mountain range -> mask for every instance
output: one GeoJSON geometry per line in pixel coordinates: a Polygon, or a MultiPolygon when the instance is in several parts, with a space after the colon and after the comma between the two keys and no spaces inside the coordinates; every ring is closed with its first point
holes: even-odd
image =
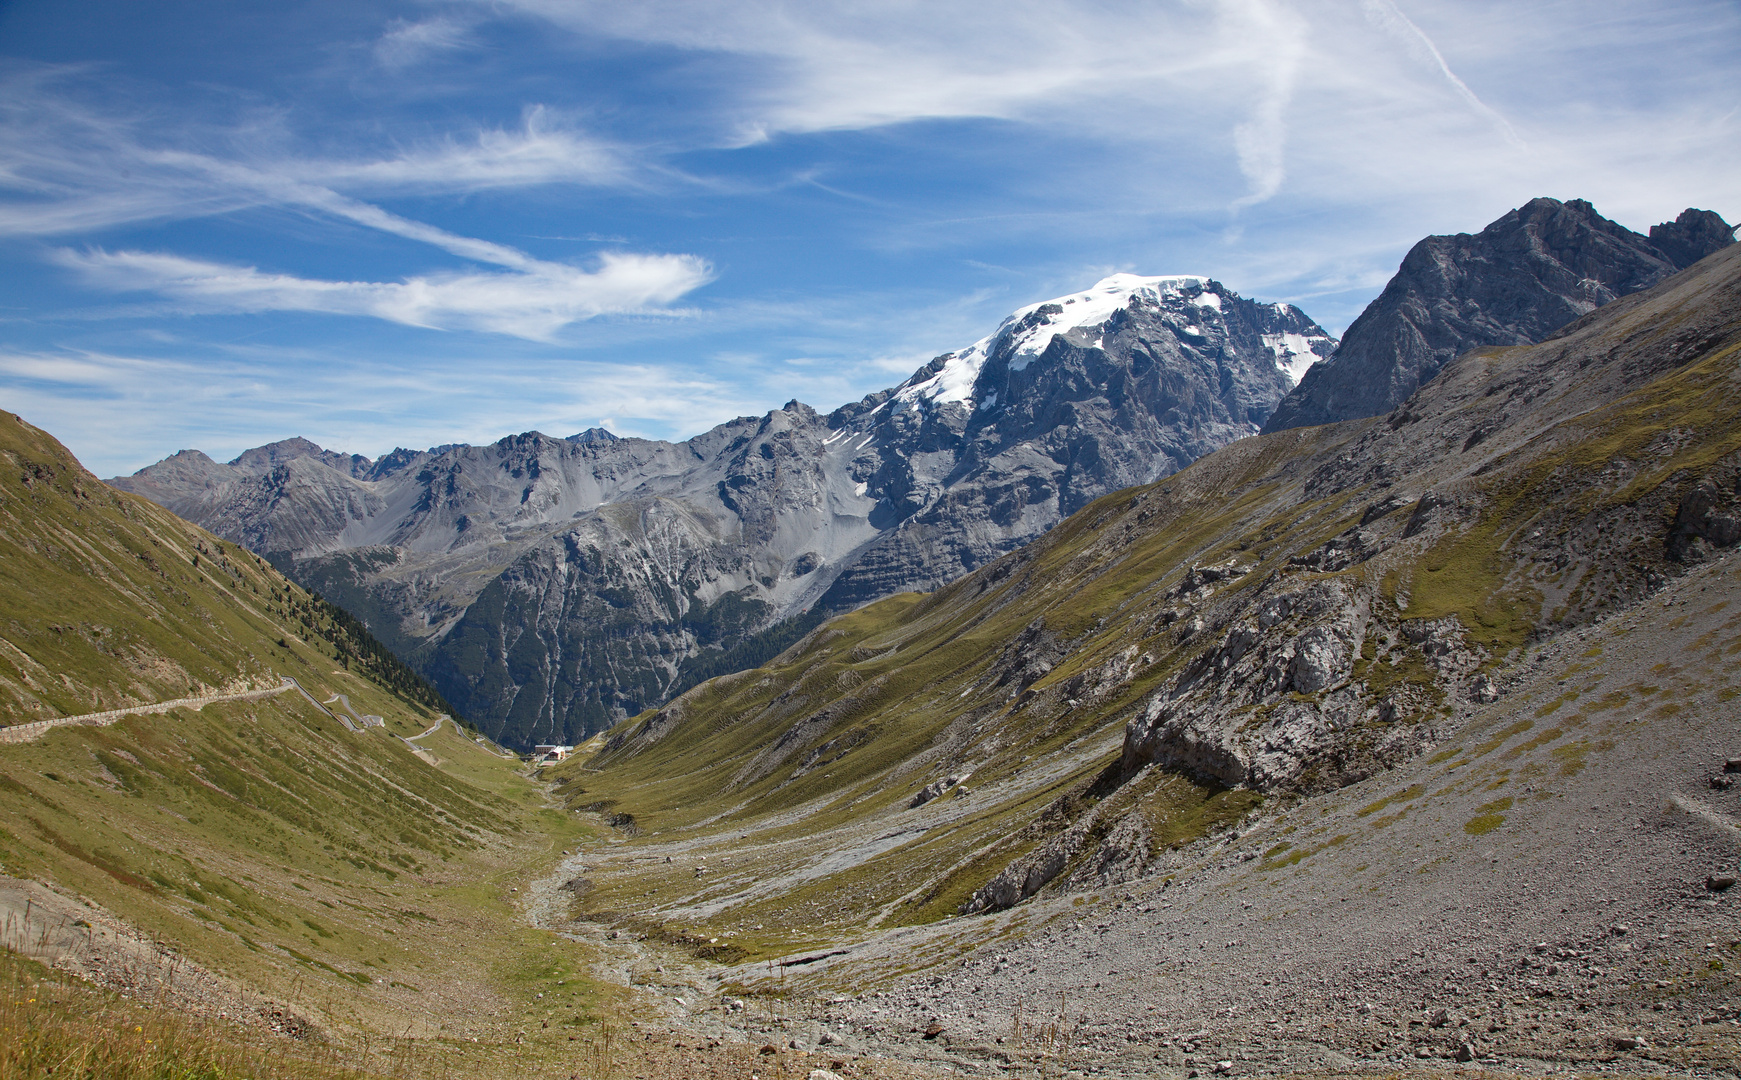
{"type": "Polygon", "coordinates": [[[760,418],[740,418],[681,443],[619,438],[597,428],[563,440],[531,431],[490,445],[395,451],[377,461],[329,452],[299,438],[248,451],[226,465],[189,450],[114,482],[269,557],[280,569],[350,610],[433,682],[464,716],[508,743],[575,742],[720,669],[733,670],[772,656],[829,612],[901,591],[933,589],[1041,534],[1058,520],[1106,492],[1168,475],[1208,452],[1256,432],[1302,370],[1331,352],[1335,341],[1293,306],[1250,302],[1209,278],[1113,276],[1083,292],[1020,308],[973,346],[942,354],[900,384],[824,415],[795,401],[760,418]]]}
{"type": "Polygon", "coordinates": [[[1604,219],[1587,202],[1535,199],[1474,235],[1432,236],[1413,247],[1396,276],[1338,343],[1295,307],[1247,301],[1210,278],[1113,276],[1082,292],[1021,308],[973,346],[942,354],[900,384],[824,415],[796,401],[759,418],[740,418],[680,444],[618,437],[596,428],[562,440],[531,431],[490,445],[397,450],[377,461],[335,453],[298,438],[248,451],[226,465],[189,450],[114,482],[269,557],[280,569],[354,613],[483,730],[513,745],[578,741],[703,680],[767,660],[830,614],[902,591],[930,591],[1029,541],[1102,494],[1169,475],[1204,455],[1254,433],[1372,416],[1392,408],[1468,348],[1537,342],[1607,301],[1645,289],[1732,240],[1732,230],[1713,212],[1690,209],[1644,236],[1604,219]]]}
{"type": "Polygon", "coordinates": [[[766,665],[713,680],[613,730],[595,755],[554,769],[566,806],[601,811],[619,832],[563,863],[579,932],[663,935],[691,951],[694,981],[722,980],[729,993],[827,1001],[826,1028],[872,1049],[967,1070],[1057,1055],[1088,1075],[1405,1072],[1423,1062],[1541,1063],[1696,1075],[1741,1053],[1732,971],[1740,946],[1734,656],[1741,648],[1741,247],[1729,246],[1650,288],[1609,302],[1540,343],[1467,350],[1385,415],[1244,438],[1157,482],[1103,496],[1029,544],[932,593],[892,596],[830,621],[766,665]]]}

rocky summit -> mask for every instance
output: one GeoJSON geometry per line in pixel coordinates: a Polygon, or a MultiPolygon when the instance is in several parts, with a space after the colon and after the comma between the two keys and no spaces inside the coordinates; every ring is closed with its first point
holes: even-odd
{"type": "Polygon", "coordinates": [[[249,451],[227,465],[188,450],[113,483],[270,557],[278,567],[353,612],[484,730],[513,744],[577,741],[710,675],[767,660],[830,612],[905,590],[931,590],[1027,542],[1102,494],[1169,475],[1205,454],[1256,432],[1303,371],[1335,349],[1335,341],[1294,306],[1247,301],[1211,278],[1112,276],[1081,292],[1021,308],[978,343],[937,357],[905,382],[824,415],[795,401],[760,418],[739,418],[680,444],[618,437],[597,429],[564,439],[531,432],[493,444],[396,451],[376,461],[326,451],[300,438],[249,451]]]}
{"type": "Polygon", "coordinates": [[[1537,198],[1499,218],[1479,233],[1429,236],[1413,247],[1381,295],[1350,325],[1330,362],[1314,367],[1277,407],[1264,426],[1268,432],[1383,414],[1402,402],[1453,358],[1475,347],[1532,344],[1611,300],[1645,289],[1734,241],[1733,228],[1711,211],[1689,209],[1643,236],[1604,218],[1587,201],[1537,198]]]}

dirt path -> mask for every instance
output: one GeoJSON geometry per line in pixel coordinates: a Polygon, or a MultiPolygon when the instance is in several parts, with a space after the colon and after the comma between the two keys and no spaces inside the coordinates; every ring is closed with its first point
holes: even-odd
{"type": "Polygon", "coordinates": [[[54,718],[0,728],[0,743],[19,743],[31,741],[57,727],[74,725],[97,726],[108,726],[125,716],[163,713],[182,707],[200,710],[204,705],[221,702],[255,700],[285,692],[293,687],[300,690],[293,680],[285,678],[284,684],[277,687],[228,694],[206,695],[74,716],[54,718]]]}

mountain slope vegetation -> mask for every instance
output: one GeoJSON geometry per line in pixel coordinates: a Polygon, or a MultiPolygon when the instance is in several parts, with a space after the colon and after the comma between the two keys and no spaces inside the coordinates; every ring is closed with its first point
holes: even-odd
{"type": "MultiPolygon", "coordinates": [[[[430,1068],[523,1053],[544,1061],[559,1037],[512,1046],[529,1008],[577,963],[513,920],[513,891],[585,830],[548,807],[542,789],[517,763],[434,710],[440,701],[357,625],[253,556],[143,499],[101,485],[46,433],[0,414],[0,612],[0,915],[7,948],[108,989],[213,1021],[207,1042],[232,1021],[292,1039],[277,1054],[362,1046],[385,1030],[419,1039],[430,1068]],[[91,714],[177,701],[184,706],[78,720],[91,714]]],[[[568,1027],[598,1023],[612,997],[583,979],[559,991],[568,1027]]],[[[348,1051],[346,1060],[372,1071],[386,1062],[348,1051]]],[[[21,999],[7,1016],[34,1026],[21,999]]]]}
{"type": "Polygon", "coordinates": [[[1241,440],[1161,482],[1102,497],[1032,544],[932,593],[898,595],[827,623],[765,667],[713,680],[615,729],[596,758],[563,767],[568,805],[603,809],[647,846],[708,856],[705,864],[604,858],[580,907],[597,921],[666,928],[712,955],[751,958],[863,935],[873,928],[1009,907],[1030,897],[1113,886],[1163,872],[1181,845],[1235,823],[1265,800],[1285,803],[1373,777],[1432,748],[1515,682],[1517,665],[1536,644],[1638,604],[1700,559],[1741,539],[1741,249],[1730,247],[1649,290],[1606,305],[1540,345],[1469,351],[1386,416],[1241,440]]]}

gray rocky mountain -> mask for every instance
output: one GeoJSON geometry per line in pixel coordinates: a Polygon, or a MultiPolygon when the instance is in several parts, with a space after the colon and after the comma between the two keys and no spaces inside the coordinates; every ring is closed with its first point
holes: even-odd
{"type": "Polygon", "coordinates": [[[1618,297],[1641,291],[1734,241],[1732,228],[1713,212],[1688,208],[1673,222],[1653,226],[1647,238],[1602,217],[1587,201],[1538,198],[1496,220],[1479,233],[1430,236],[1413,247],[1383,292],[1347,330],[1331,362],[1316,366],[1276,408],[1264,428],[1273,431],[1380,415],[1402,402],[1453,358],[1474,347],[1534,344],[1577,318],[1618,297]]]}
{"type": "Polygon", "coordinates": [[[357,615],[485,731],[510,743],[578,740],[704,676],[764,661],[822,617],[901,590],[930,590],[1030,540],[1100,494],[1169,475],[1202,455],[1255,432],[1305,369],[1334,350],[1334,340],[1295,307],[1247,301],[1210,278],[1113,276],[1082,292],[1021,308],[975,345],[939,356],[901,384],[824,415],[796,401],[761,418],[739,418],[680,444],[618,437],[597,429],[564,439],[531,432],[489,445],[395,451],[377,461],[333,453],[298,438],[249,451],[226,465],[189,450],[114,482],[256,551],[357,615]]]}
{"type": "Polygon", "coordinates": [[[553,795],[623,830],[580,851],[556,875],[575,899],[553,908],[606,948],[642,945],[618,970],[667,965],[663,996],[716,987],[812,1003],[810,1031],[725,1002],[719,1016],[750,1040],[912,1055],[964,1072],[1152,1076],[1429,1075],[1414,1064],[1562,1067],[1701,1076],[1731,1072],[1741,1053],[1732,964],[1741,952],[1738,679],[1741,624],[1741,247],[1727,247],[1648,290],[1614,301],[1535,346],[1469,350],[1387,415],[1243,439],[1156,483],[1104,496],[1035,541],[924,597],[896,596],[825,624],[773,663],[708,683],[613,731],[597,753],[552,770],[553,795]]]}
{"type": "MultiPolygon", "coordinates": [[[[771,665],[715,680],[618,729],[570,776],[587,800],[696,844],[706,832],[730,845],[778,821],[780,851],[759,851],[754,876],[676,901],[661,893],[662,918],[773,919],[779,890],[830,897],[830,919],[855,892],[866,907],[837,917],[851,935],[878,913],[945,903],[961,915],[1004,909],[1038,896],[1111,890],[1181,868],[1174,855],[1209,804],[1226,793],[1250,808],[1268,794],[1280,805],[1369,781],[1439,746],[1415,776],[1433,775],[1431,800],[1464,787],[1468,814],[1503,812],[1606,752],[1620,729],[1680,739],[1684,699],[1668,679],[1697,667],[1707,731],[1717,730],[1719,694],[1735,695],[1721,634],[1735,635],[1739,591],[1658,595],[1700,562],[1728,559],[1741,538],[1741,247],[1729,249],[1527,348],[1471,350],[1389,415],[1241,440],[1152,485],[1123,490],[931,596],[894,598],[827,623],[771,665]],[[1584,642],[1554,680],[1536,681],[1541,643],[1619,619],[1712,619],[1673,647],[1609,623],[1605,648],[1584,642]],[[1503,720],[1453,754],[1449,737],[1479,714],[1503,720]],[[1563,737],[1556,768],[1511,763],[1563,737]],[[1534,739],[1477,771],[1457,772],[1528,731],[1534,739]],[[1488,707],[1534,683],[1527,709],[1488,707]],[[1609,664],[1624,654],[1635,674],[1609,681],[1609,664]],[[1202,803],[1180,803],[1181,780],[1196,783],[1202,803]]],[[[1273,871],[1335,846],[1316,813],[1249,851],[1273,871]]],[[[1438,852],[1400,855],[1413,872],[1438,852]]],[[[1688,742],[1707,765],[1724,751],[1688,742]]]]}

